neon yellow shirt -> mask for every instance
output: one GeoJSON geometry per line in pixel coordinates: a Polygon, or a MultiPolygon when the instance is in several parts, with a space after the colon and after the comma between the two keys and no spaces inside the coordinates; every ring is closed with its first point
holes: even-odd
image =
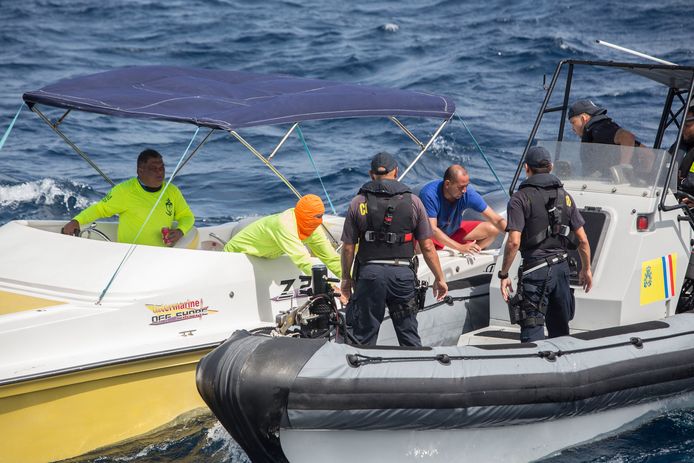
{"type": "MultiPolygon", "coordinates": [[[[160,194],[162,190],[155,192],[146,192],[136,177],[115,185],[102,200],[92,205],[73,218],[82,225],[87,224],[101,218],[119,215],[118,236],[118,242],[132,243],[160,194]]],[[[174,220],[178,223],[177,228],[186,233],[191,229],[194,224],[195,218],[179,189],[171,183],[166,190],[156,209],[143,229],[136,243],[155,246],[164,246],[161,230],[164,227],[171,227],[174,220]]]]}
{"type": "Polygon", "coordinates": [[[250,224],[233,237],[226,245],[224,250],[228,252],[237,252],[270,259],[279,257],[286,254],[304,274],[310,275],[312,264],[306,245],[336,276],[341,277],[341,271],[340,256],[332,246],[324,232],[320,227],[302,242],[299,237],[294,208],[262,218],[250,224]]]}

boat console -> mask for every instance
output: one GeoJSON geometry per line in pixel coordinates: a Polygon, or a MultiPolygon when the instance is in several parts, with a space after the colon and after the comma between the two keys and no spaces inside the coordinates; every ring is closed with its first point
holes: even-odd
{"type": "MultiPolygon", "coordinates": [[[[575,316],[570,325],[572,332],[589,331],[660,319],[693,308],[694,283],[686,277],[694,235],[694,218],[691,211],[678,201],[677,181],[678,161],[662,146],[666,138],[679,141],[692,90],[692,68],[641,65],[640,64],[567,60],[559,63],[547,89],[547,93],[518,165],[509,193],[513,193],[522,179],[525,155],[532,145],[541,145],[553,155],[553,174],[559,177],[581,211],[590,243],[593,287],[589,293],[584,292],[578,280],[581,263],[576,250],[569,253],[573,266],[571,282],[576,300],[575,316]],[[569,103],[579,97],[572,95],[576,73],[603,81],[609,73],[624,71],[641,76],[663,85],[666,95],[663,110],[652,114],[652,120],[661,114],[652,146],[646,146],[643,134],[639,135],[641,141],[637,147],[594,143],[581,143],[575,135],[566,133],[569,103]],[[540,128],[547,134],[546,121],[551,133],[559,128],[556,138],[545,140],[539,138],[540,128]],[[564,95],[552,95],[561,78],[565,78],[564,95]]],[[[501,297],[498,279],[492,279],[490,290],[490,327],[461,335],[460,345],[516,342],[519,327],[510,324],[507,306],[501,297]]],[[[520,261],[520,252],[509,273],[515,278],[520,261]]],[[[501,265],[502,257],[496,260],[496,267],[501,265]]]]}

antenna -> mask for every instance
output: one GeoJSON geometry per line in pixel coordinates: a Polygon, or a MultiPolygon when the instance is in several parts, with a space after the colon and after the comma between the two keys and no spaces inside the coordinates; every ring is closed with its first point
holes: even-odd
{"type": "Polygon", "coordinates": [[[656,62],[661,64],[677,66],[677,64],[648,55],[640,52],[623,47],[604,41],[600,40],[596,40],[596,43],[605,46],[627,53],[656,62]]]}

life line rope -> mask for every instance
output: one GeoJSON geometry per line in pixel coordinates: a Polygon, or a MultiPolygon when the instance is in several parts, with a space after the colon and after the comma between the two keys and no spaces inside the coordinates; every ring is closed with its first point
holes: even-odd
{"type": "Polygon", "coordinates": [[[6,130],[3,136],[0,140],[0,149],[1,151],[3,147],[16,122],[21,111],[24,106],[24,103],[22,103],[16,113],[10,124],[6,130]]]}
{"type": "Polygon", "coordinates": [[[333,215],[337,215],[336,210],[331,200],[315,162],[308,147],[302,132],[300,126],[297,125],[296,129],[299,137],[314,169],[320,182],[323,189],[328,202],[331,208],[333,215]]]}
{"type": "Polygon", "coordinates": [[[497,174],[495,170],[492,166],[489,160],[478,143],[476,139],[468,127],[466,123],[462,118],[459,113],[456,112],[455,114],[461,122],[470,136],[476,148],[483,158],[500,186],[502,191],[504,192],[507,198],[509,198],[508,192],[505,188],[497,174]]]}

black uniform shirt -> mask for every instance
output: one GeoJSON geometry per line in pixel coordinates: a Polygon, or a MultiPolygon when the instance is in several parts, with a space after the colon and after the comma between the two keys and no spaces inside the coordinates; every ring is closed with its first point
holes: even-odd
{"type": "MultiPolygon", "coordinates": [[[[521,199],[525,196],[516,191],[510,199],[507,210],[507,226],[506,231],[518,231],[522,232],[525,227],[526,222],[526,218],[530,213],[529,205],[521,199]]],[[[539,259],[553,255],[567,250],[558,248],[560,249],[535,249],[526,251],[522,251],[522,258],[530,260],[539,259]]],[[[570,211],[570,227],[573,232],[582,227],[586,223],[578,210],[572,197],[567,192],[567,197],[571,200],[570,211]]]]}
{"type": "MultiPolygon", "coordinates": [[[[615,136],[617,132],[621,127],[606,116],[605,115],[595,116],[586,124],[583,135],[581,139],[582,143],[594,143],[611,145],[615,144],[615,136]]],[[[620,163],[621,154],[617,151],[613,151],[609,153],[597,153],[591,150],[587,152],[582,149],[581,156],[584,176],[594,176],[597,171],[603,176],[607,175],[609,168],[620,163]]]]}
{"type": "MultiPolygon", "coordinates": [[[[682,140],[675,160],[679,163],[678,172],[678,188],[689,194],[694,194],[694,174],[693,170],[694,156],[694,143],[689,144],[684,140],[682,140]]],[[[668,150],[670,154],[674,154],[676,142],[668,150]]]]}

